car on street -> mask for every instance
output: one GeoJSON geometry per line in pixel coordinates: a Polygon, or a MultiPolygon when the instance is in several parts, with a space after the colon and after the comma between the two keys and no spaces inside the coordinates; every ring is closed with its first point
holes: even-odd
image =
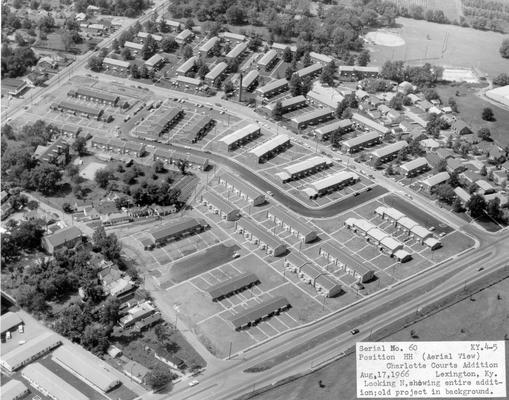
{"type": "Polygon", "coordinates": [[[359,333],[360,332],[359,329],[355,328],[356,329],[353,329],[349,332],[353,335],[355,335],[359,333]]]}
{"type": "Polygon", "coordinates": [[[193,380],[187,384],[191,387],[195,386],[199,384],[199,381],[197,380],[193,380]]]}
{"type": "Polygon", "coordinates": [[[266,192],[267,195],[272,196],[274,195],[272,191],[270,191],[270,190],[266,192]]]}

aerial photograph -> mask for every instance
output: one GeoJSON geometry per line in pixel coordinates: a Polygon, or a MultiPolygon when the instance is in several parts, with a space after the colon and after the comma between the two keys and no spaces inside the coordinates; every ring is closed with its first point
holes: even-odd
{"type": "Polygon", "coordinates": [[[353,400],[362,398],[441,399],[500,399],[509,396],[509,249],[509,0],[3,0],[1,7],[1,292],[0,400],[353,400]],[[427,348],[419,363],[406,364],[427,348]]]}

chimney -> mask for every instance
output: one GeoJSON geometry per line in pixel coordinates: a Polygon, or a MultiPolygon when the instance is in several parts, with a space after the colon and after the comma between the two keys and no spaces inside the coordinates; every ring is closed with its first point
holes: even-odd
{"type": "Polygon", "coordinates": [[[238,101],[241,102],[242,100],[242,86],[243,78],[243,74],[244,73],[240,72],[239,85],[239,96],[238,101]]]}

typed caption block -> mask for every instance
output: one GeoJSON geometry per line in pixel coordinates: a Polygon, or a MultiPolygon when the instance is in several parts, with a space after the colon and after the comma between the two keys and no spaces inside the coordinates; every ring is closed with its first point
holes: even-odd
{"type": "Polygon", "coordinates": [[[356,343],[357,387],[357,398],[363,398],[467,398],[506,397],[505,348],[505,341],[457,341],[453,342],[360,342],[356,343]]]}

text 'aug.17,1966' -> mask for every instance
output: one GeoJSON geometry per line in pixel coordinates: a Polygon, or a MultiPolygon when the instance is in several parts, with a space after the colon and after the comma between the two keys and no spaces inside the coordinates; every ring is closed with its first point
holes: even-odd
{"type": "Polygon", "coordinates": [[[356,344],[357,388],[357,398],[363,398],[485,398],[506,397],[505,350],[505,341],[459,341],[455,342],[360,342],[356,344]]]}

